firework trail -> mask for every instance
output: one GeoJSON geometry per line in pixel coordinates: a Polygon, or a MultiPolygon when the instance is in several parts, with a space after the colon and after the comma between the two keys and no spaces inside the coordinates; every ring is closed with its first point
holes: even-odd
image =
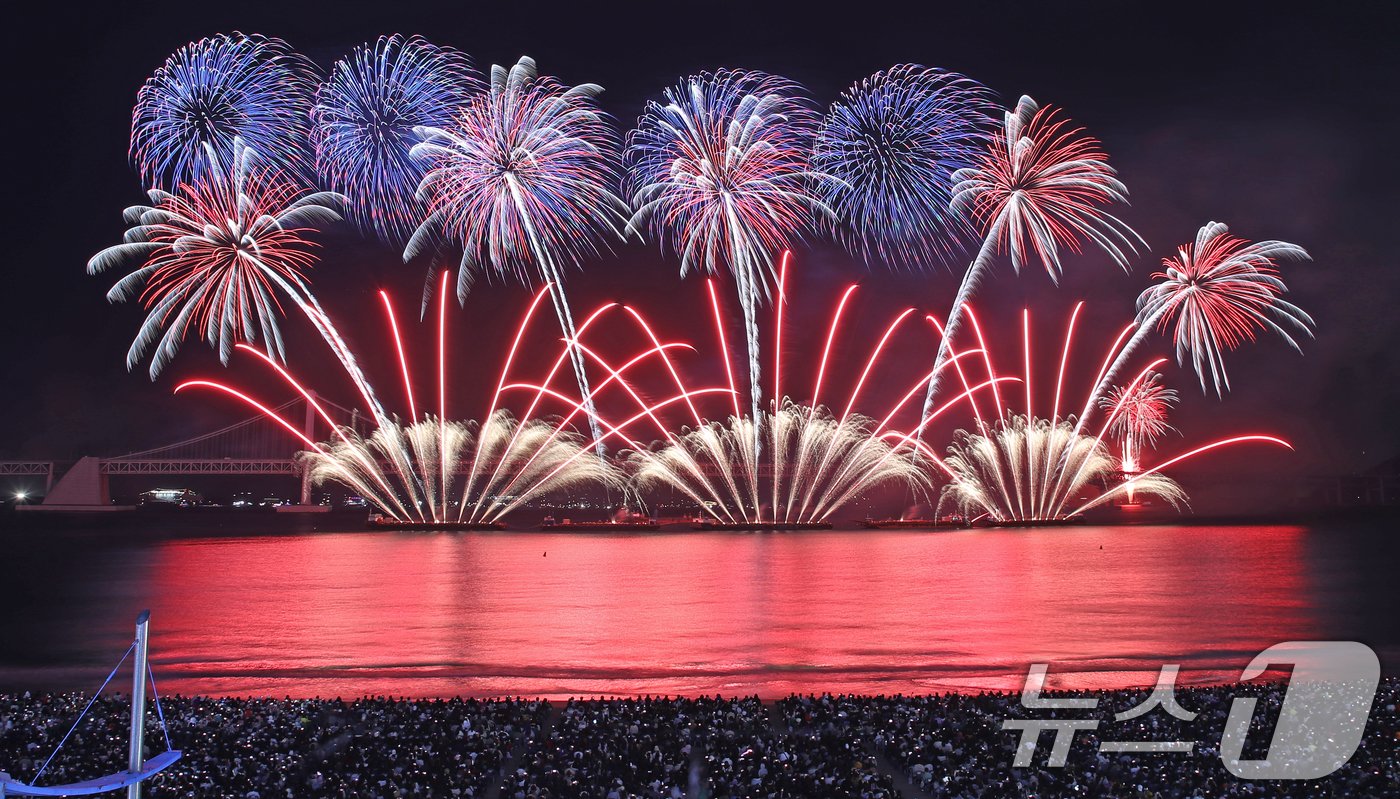
{"type": "MultiPolygon", "coordinates": [[[[1003,127],[974,167],[958,171],[952,207],[967,212],[983,230],[983,243],[964,275],[947,320],[947,331],[935,359],[935,367],[947,357],[949,343],[959,330],[964,308],[998,252],[1008,252],[1015,272],[1037,259],[1056,282],[1061,271],[1061,250],[1078,251],[1084,239],[1097,245],[1125,270],[1140,238],[1126,224],[1102,210],[1102,206],[1127,200],[1127,192],[1096,140],[1071,127],[1052,107],[1041,108],[1032,98],[1022,96],[1015,110],[1006,113],[1003,127]]],[[[926,410],[931,406],[940,381],[931,382],[924,404],[926,410]]]]}
{"type": "MultiPolygon", "coordinates": [[[[388,294],[380,292],[410,414],[408,420],[390,415],[332,322],[311,298],[300,306],[316,324],[336,358],[358,388],[377,428],[366,438],[353,429],[337,425],[311,391],[271,357],[245,344],[236,345],[277,373],[333,431],[333,440],[323,443],[312,440],[267,405],[230,386],[211,380],[192,380],[177,386],[177,392],[192,388],[215,390],[248,404],[291,433],[307,448],[301,457],[314,481],[336,480],[370,500],[382,514],[402,522],[495,524],[533,498],[567,487],[589,484],[619,489],[625,484],[621,472],[595,452],[597,442],[575,432],[571,422],[586,412],[587,398],[574,398],[551,386],[574,347],[584,348],[609,375],[595,390],[621,383],[636,400],[637,413],[622,422],[599,419],[607,435],[630,447],[641,447],[627,432],[628,425],[658,416],[667,406],[724,390],[716,388],[684,391],[659,401],[643,401],[627,383],[627,372],[685,345],[658,342],[616,367],[581,341],[565,342],[546,377],[540,382],[512,382],[510,378],[523,339],[548,288],[536,295],[517,329],[490,402],[479,423],[448,418],[446,288],[439,290],[437,333],[437,414],[420,411],[401,331],[388,294]],[[519,416],[502,406],[506,396],[523,392],[531,398],[519,416]],[[553,400],[569,409],[563,417],[538,415],[544,402],[553,400]]],[[[593,312],[580,326],[580,336],[601,317],[619,308],[610,303],[593,312]]]]}
{"type": "Polygon", "coordinates": [[[645,228],[680,255],[682,276],[697,270],[714,274],[726,268],[734,278],[744,316],[748,351],[752,419],[760,420],[761,392],[757,309],[770,296],[776,255],[790,247],[812,221],[814,212],[831,213],[811,192],[811,184],[820,180],[810,167],[809,154],[819,119],[791,81],[760,72],[723,70],[691,76],[664,91],[664,101],[651,101],[626,142],[627,185],[635,210],[628,226],[639,233],[645,228]]]}
{"type": "Polygon", "coordinates": [[[236,33],[208,37],[180,48],[157,69],[139,91],[132,118],[130,156],[148,187],[173,190],[180,185],[200,181],[216,157],[223,165],[235,161],[236,140],[255,150],[267,165],[299,182],[311,179],[309,145],[310,111],[316,86],[316,67],[280,39],[236,33]]]}
{"type": "MultiPolygon", "coordinates": [[[[1025,413],[1009,414],[999,401],[996,417],[983,418],[974,404],[975,428],[957,431],[942,468],[951,478],[941,497],[971,516],[984,515],[1006,524],[1065,520],[1107,503],[1122,493],[1154,495],[1177,507],[1186,501],[1185,493],[1162,473],[1164,469],[1214,449],[1242,443],[1267,443],[1292,449],[1287,442],[1274,436],[1253,434],[1234,436],[1214,441],[1171,458],[1147,470],[1113,456],[1103,442],[1107,435],[1124,433],[1150,443],[1166,431],[1165,410],[1176,395],[1159,384],[1156,370],[1166,359],[1153,360],[1128,383],[1108,394],[1102,393],[1101,380],[1131,327],[1125,329],[1109,346],[1081,418],[1060,415],[1076,321],[1084,303],[1077,304],[1066,328],[1051,412],[1047,417],[1036,416],[1033,405],[1031,325],[1029,311],[1023,311],[1023,337],[1025,413]],[[1093,410],[1105,412],[1095,435],[1084,431],[1093,410]],[[1095,497],[1074,506],[1082,492],[1096,483],[1105,489],[1095,497]],[[1108,484],[1121,477],[1128,478],[1113,486],[1108,484]]],[[[975,314],[970,304],[966,309],[987,375],[997,375],[975,314]]],[[[968,371],[959,364],[955,373],[964,386],[970,386],[968,371]]]]}
{"type": "Polygon", "coordinates": [[[285,354],[278,319],[282,312],[276,290],[296,296],[307,295],[303,274],[315,263],[307,233],[313,225],[339,220],[340,196],[329,192],[307,193],[271,167],[261,165],[259,156],[235,137],[228,162],[209,148],[202,176],[192,184],[181,184],[173,194],[156,188],[148,192],[152,205],[128,207],[123,215],[130,227],[121,244],[104,249],[89,260],[88,273],[97,274],[132,261],[140,264],[109,290],[108,301],[121,302],[138,296],[148,313],[126,357],[129,370],[154,346],[149,373],[153,380],[173,357],[188,332],[202,335],[226,364],[236,342],[262,339],[269,353],[281,360],[285,354]]]}
{"type": "Polygon", "coordinates": [[[849,87],[829,110],[816,141],[812,168],[830,178],[819,185],[820,200],[833,211],[830,228],[848,250],[869,262],[877,259],[889,265],[918,269],[961,256],[976,233],[966,215],[951,207],[955,186],[954,173],[977,163],[990,139],[993,106],[988,89],[962,75],[905,63],[877,73],[849,87]]]}
{"type": "Polygon", "coordinates": [[[468,99],[483,90],[466,56],[452,49],[438,47],[421,38],[393,35],[356,47],[351,54],[335,63],[316,95],[312,131],[317,170],[325,186],[348,197],[350,219],[356,226],[392,245],[402,246],[426,213],[415,194],[427,168],[409,153],[420,140],[414,130],[419,127],[445,128],[468,99]]]}
{"type": "MultiPolygon", "coordinates": [[[[429,213],[405,247],[405,261],[431,247],[441,235],[462,248],[456,293],[463,302],[478,269],[493,274],[512,273],[528,284],[532,271],[550,287],[550,296],[566,338],[578,336],[563,288],[564,269],[603,251],[605,236],[622,236],[626,207],[610,188],[617,178],[620,157],[616,132],[595,102],[603,88],[592,83],[567,88],[552,78],[539,76],[534,60],[523,56],[511,69],[493,65],[488,92],[469,100],[448,127],[420,127],[415,132],[424,140],[410,151],[430,166],[416,193],[429,213]]],[[[575,350],[570,352],[576,379],[587,402],[590,393],[583,357],[575,350]]],[[[590,425],[596,423],[596,414],[589,412],[590,425]]],[[[600,431],[594,426],[594,438],[601,441],[600,431]]]]}

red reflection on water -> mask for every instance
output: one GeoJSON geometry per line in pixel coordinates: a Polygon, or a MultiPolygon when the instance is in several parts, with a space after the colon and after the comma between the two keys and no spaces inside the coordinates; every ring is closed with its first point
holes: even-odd
{"type": "Polygon", "coordinates": [[[1320,636],[1304,574],[1301,527],[1144,527],[930,533],[898,531],[736,535],[354,534],[174,541],[159,544],[150,573],[155,629],[153,655],[164,689],[188,693],[302,695],[408,694],[543,695],[666,693],[913,692],[961,686],[1018,687],[1029,662],[1051,662],[1052,684],[1107,686],[1151,682],[1162,663],[1183,663],[1183,680],[1228,680],[1257,652],[1278,641],[1320,636]]]}

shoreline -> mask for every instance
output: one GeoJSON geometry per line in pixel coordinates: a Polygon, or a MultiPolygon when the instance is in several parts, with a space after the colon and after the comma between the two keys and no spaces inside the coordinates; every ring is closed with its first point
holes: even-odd
{"type": "MultiPolygon", "coordinates": [[[[250,678],[231,676],[190,677],[154,662],[164,692],[184,698],[217,701],[319,701],[388,698],[400,701],[497,701],[506,699],[555,702],[582,699],[635,700],[645,698],[751,697],[766,702],[822,693],[865,697],[1013,695],[1019,693],[1026,677],[1025,670],[939,673],[938,669],[917,670],[917,676],[891,677],[893,672],[866,679],[838,673],[828,680],[796,679],[796,675],[812,675],[809,669],[771,670],[767,679],[743,679],[731,672],[713,672],[709,681],[692,674],[664,677],[541,674],[529,677],[485,675],[416,677],[412,676],[348,679],[341,676],[250,678]],[[263,684],[263,688],[186,689],[192,683],[237,685],[251,682],[263,684]],[[426,681],[448,686],[414,690],[426,681]],[[495,690],[490,687],[513,684],[519,687],[495,690]],[[324,690],[306,688],[320,683],[324,690]]],[[[1150,689],[1157,679],[1159,667],[1148,668],[1077,671],[1051,667],[1046,693],[1102,692],[1128,693],[1150,689]]],[[[97,671],[67,667],[62,683],[7,679],[25,672],[35,675],[53,671],[35,667],[21,670],[0,668],[0,696],[28,693],[48,696],[85,695],[97,671]]],[[[1210,690],[1238,686],[1278,685],[1288,682],[1289,670],[1276,667],[1249,681],[1238,680],[1239,668],[1224,667],[1188,668],[1179,673],[1175,683],[1180,690],[1210,690]]],[[[1400,680],[1400,673],[1384,669],[1389,659],[1382,654],[1382,680],[1400,680]]]]}
{"type": "MultiPolygon", "coordinates": [[[[634,693],[512,694],[474,695],[465,693],[434,695],[379,693],[303,696],[264,694],[237,694],[161,692],[161,701],[229,702],[234,703],[296,703],[325,704],[375,702],[415,704],[453,703],[550,703],[591,702],[696,701],[720,698],[727,701],[754,700],[764,705],[772,705],[793,699],[831,697],[860,700],[995,697],[1010,698],[1020,696],[1019,688],[968,688],[951,688],[920,692],[857,693],[823,691],[806,691],[767,695],[759,693],[634,693]]],[[[1245,681],[1229,680],[1194,683],[1175,682],[1175,690],[1181,692],[1210,692],[1232,689],[1271,690],[1288,686],[1286,672],[1270,672],[1268,676],[1245,681]]],[[[1148,693],[1154,684],[1149,680],[1143,684],[1094,688],[1046,688],[1040,695],[1046,698],[1083,696],[1087,694],[1108,695],[1127,695],[1148,693]]],[[[26,690],[0,687],[0,704],[26,695],[34,699],[69,697],[87,700],[93,698],[91,693],[78,690],[26,690]]],[[[118,704],[129,701],[129,694],[119,690],[102,691],[101,700],[118,704]]],[[[1400,675],[1381,675],[1381,686],[1391,683],[1400,691],[1400,675]]]]}

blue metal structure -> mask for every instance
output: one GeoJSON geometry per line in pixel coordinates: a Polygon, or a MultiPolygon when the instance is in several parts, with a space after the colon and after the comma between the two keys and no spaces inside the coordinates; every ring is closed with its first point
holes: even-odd
{"type": "Polygon", "coordinates": [[[143,610],[137,619],[135,640],[112,671],[33,779],[37,781],[81,722],[85,715],[128,657],[134,653],[129,769],[118,773],[70,784],[41,786],[21,782],[0,770],[0,799],[12,796],[86,796],[126,789],[128,799],[141,799],[141,782],[168,768],[181,758],[182,752],[171,745],[147,657],[149,610],[143,610]],[[166,751],[147,760],[143,757],[146,683],[149,679],[167,747],[166,751]]]}

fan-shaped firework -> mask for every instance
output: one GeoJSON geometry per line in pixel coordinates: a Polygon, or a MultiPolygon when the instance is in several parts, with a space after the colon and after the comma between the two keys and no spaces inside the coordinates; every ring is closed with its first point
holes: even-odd
{"type": "Polygon", "coordinates": [[[315,262],[307,235],[309,226],[338,219],[339,196],[328,192],[308,193],[271,168],[259,164],[257,155],[235,138],[229,164],[210,150],[204,176],[192,184],[182,184],[175,194],[156,189],[149,191],[152,205],[127,208],[123,216],[130,225],[124,243],[102,250],[88,262],[88,272],[94,274],[133,260],[141,265],[116,283],[107,296],[114,303],[138,296],[149,312],[127,355],[127,368],[133,368],[154,344],[150,373],[153,380],[173,356],[188,332],[195,331],[217,350],[226,363],[235,342],[263,340],[269,352],[281,359],[284,349],[277,320],[282,310],[276,294],[305,295],[304,272],[315,262]]]}
{"type": "Polygon", "coordinates": [[[831,108],[817,138],[812,167],[830,178],[819,185],[819,194],[834,213],[832,226],[847,248],[869,261],[879,259],[890,265],[921,268],[959,256],[976,233],[966,215],[949,207],[953,196],[955,171],[972,166],[984,151],[992,126],[990,92],[978,83],[955,73],[908,64],[881,71],[848,88],[831,108]]]}
{"type": "Polygon", "coordinates": [[[1219,396],[1229,385],[1222,354],[1254,339],[1258,330],[1275,331],[1296,350],[1302,352],[1296,337],[1284,325],[1311,336],[1312,317],[1280,296],[1287,291],[1275,263],[1280,259],[1306,260],[1310,257],[1302,247],[1282,241],[1251,242],[1229,235],[1227,226],[1213,221],[1200,229],[1194,244],[1182,244],[1176,257],[1163,259],[1164,271],[1152,274],[1160,282],[1144,291],[1138,299],[1138,327],[1143,334],[1155,325],[1164,330],[1173,325],[1178,363],[1184,363],[1188,355],[1204,389],[1208,378],[1219,396]]]}
{"type": "MultiPolygon", "coordinates": [[[[1112,341],[1080,417],[1061,415],[1064,381],[1072,350],[1075,325],[1083,303],[1076,307],[1067,325],[1051,409],[1046,417],[1036,415],[1033,408],[1031,324],[1028,310],[1023,313],[1025,414],[1010,415],[1002,410],[1001,396],[996,397],[998,412],[994,418],[983,418],[974,403],[975,427],[957,433],[942,462],[930,450],[921,450],[951,478],[942,496],[970,515],[986,514],[996,521],[1020,523],[1064,520],[1104,504],[1121,495],[1152,495],[1178,506],[1186,497],[1176,484],[1162,475],[1163,470],[1200,454],[1240,443],[1257,442],[1289,447],[1287,441],[1268,435],[1238,435],[1210,442],[1144,470],[1126,452],[1122,461],[1109,453],[1103,439],[1115,430],[1149,444],[1166,431],[1166,406],[1175,399],[1175,393],[1161,387],[1156,370],[1166,359],[1155,360],[1124,386],[1107,395],[1102,392],[1103,378],[1131,326],[1112,341]],[[1096,435],[1084,431],[1092,411],[1101,410],[1105,413],[1096,435]],[[1080,495],[1096,483],[1103,491],[1086,499],[1080,495]]],[[[987,374],[997,374],[971,306],[967,310],[987,374]]],[[[960,365],[955,368],[958,379],[967,387],[977,372],[960,365]]]]}
{"type": "Polygon", "coordinates": [[[180,48],[148,79],[138,93],[132,120],[130,155],[149,187],[170,189],[201,179],[210,165],[210,153],[226,164],[233,160],[235,138],[256,150],[267,165],[302,181],[310,178],[309,115],[316,86],[316,67],[280,39],[236,33],[208,37],[180,48]]]}
{"type": "MultiPolygon", "coordinates": [[[[945,461],[954,475],[943,491],[942,501],[953,503],[968,518],[986,515],[999,522],[1036,522],[1062,518],[1044,506],[1043,488],[1048,484],[1057,485],[1064,496],[1074,497],[1093,484],[1106,486],[1120,474],[1120,465],[1099,439],[1076,432],[1072,423],[1016,415],[982,432],[959,431],[945,461]],[[1043,464],[1049,468],[1031,480],[1026,479],[1033,464],[1043,464]]],[[[1135,494],[1158,497],[1175,507],[1185,502],[1185,494],[1174,481],[1156,472],[1132,480],[1135,494]]],[[[1107,501],[1112,495],[1106,492],[1079,509],[1080,513],[1107,501]]]]}
{"type": "MultiPolygon", "coordinates": [[[[691,421],[679,430],[657,423],[664,439],[652,447],[633,450],[628,459],[640,487],[668,487],[684,495],[716,523],[753,527],[774,524],[821,525],[838,510],[871,489],[888,484],[899,484],[916,493],[926,493],[932,484],[922,471],[917,432],[963,401],[1004,379],[993,379],[971,387],[921,419],[915,432],[905,434],[891,428],[892,420],[921,393],[930,376],[922,376],[878,421],[853,411],[870,376],[891,338],[914,313],[912,307],[895,317],[873,348],[839,415],[820,403],[836,347],[842,315],[856,286],[848,287],[833,312],[809,397],[798,403],[784,398],[774,412],[765,412],[756,419],[741,412],[725,337],[717,292],[710,282],[710,298],[734,412],[722,421],[707,421],[694,404],[689,404],[691,421]]],[[[774,346],[774,395],[784,396],[779,380],[782,374],[781,346],[774,346]]],[[[671,369],[678,391],[684,391],[680,376],[671,369]]],[[[964,353],[949,360],[948,369],[970,353],[964,353]]],[[[779,278],[779,293],[783,295],[786,269],[779,278]]],[[[775,331],[781,336],[781,304],[775,331]]]]}
{"type": "Polygon", "coordinates": [[[731,417],[725,422],[710,422],[682,432],[657,449],[630,455],[639,489],[667,486],[693,500],[716,520],[727,523],[768,522],[809,524],[824,522],[850,499],[881,485],[900,484],[925,494],[932,488],[927,476],[912,456],[915,452],[906,440],[892,443],[875,435],[876,421],[855,413],[839,418],[824,410],[788,403],[775,414],[766,414],[757,428],[750,417],[731,417]],[[776,466],[772,476],[778,503],[766,514],[753,454],[761,428],[767,435],[774,464],[787,464],[786,470],[776,466]]]}
{"type": "Polygon", "coordinates": [[[1112,412],[1116,407],[1118,411],[1109,428],[1109,434],[1119,439],[1122,449],[1122,469],[1126,472],[1136,472],[1140,464],[1140,454],[1145,447],[1154,445],[1160,437],[1172,429],[1166,421],[1170,408],[1177,400],[1177,392],[1162,385],[1160,374],[1151,371],[1131,389],[1124,387],[1115,387],[1099,400],[1100,409],[1112,412]]]}
{"type": "Polygon", "coordinates": [[[494,524],[510,509],[548,493],[586,485],[605,485],[619,490],[623,484],[617,471],[590,451],[588,440],[573,430],[562,430],[550,421],[535,419],[521,424],[507,410],[498,410],[482,425],[454,421],[444,423],[432,416],[408,426],[397,421],[377,429],[366,439],[347,429],[343,438],[302,453],[313,482],[320,484],[329,481],[343,484],[391,515],[406,521],[441,522],[431,510],[445,505],[439,489],[445,485],[451,506],[465,508],[462,521],[494,524]],[[421,513],[411,512],[404,498],[416,498],[421,513]],[[501,492],[506,483],[516,483],[511,493],[501,492]],[[493,479],[482,479],[487,471],[493,479]]]}
{"type": "Polygon", "coordinates": [[[757,419],[761,398],[757,306],[769,296],[776,258],[811,224],[814,211],[830,212],[812,195],[809,155],[818,119],[793,82],[760,72],[724,70],[690,76],[664,92],[664,102],[651,101],[627,141],[628,185],[635,212],[629,225],[639,232],[645,225],[657,239],[670,245],[680,256],[682,276],[697,269],[714,274],[725,268],[733,275],[745,318],[753,414],[757,419]]]}
{"type": "MultiPolygon", "coordinates": [[[[591,83],[568,88],[551,78],[539,76],[534,61],[524,56],[510,70],[493,65],[488,93],[471,99],[446,128],[420,128],[417,133],[425,140],[411,150],[414,157],[426,159],[430,167],[417,192],[429,214],[408,243],[404,259],[410,259],[441,235],[463,249],[458,279],[458,299],[464,298],[477,270],[515,274],[527,282],[535,275],[548,283],[556,312],[567,338],[577,335],[563,287],[564,270],[603,250],[606,236],[620,235],[625,219],[623,202],[612,192],[619,163],[618,143],[613,128],[594,100],[603,89],[591,83]]],[[[574,350],[573,364],[582,395],[590,396],[582,357],[574,350]]]]}
{"type": "Polygon", "coordinates": [[[393,35],[359,46],[350,55],[336,62],[316,96],[313,134],[318,172],[325,186],[348,196],[351,221],[391,244],[402,245],[425,214],[414,194],[426,171],[424,162],[409,155],[412,147],[421,141],[414,129],[420,127],[446,128],[468,98],[482,89],[465,56],[453,49],[437,47],[421,38],[393,35]]]}
{"type": "MultiPolygon", "coordinates": [[[[1053,280],[1059,278],[1061,249],[1079,250],[1082,238],[1096,244],[1124,269],[1139,237],[1121,221],[1101,209],[1112,202],[1126,202],[1127,192],[1096,140],[1073,128],[1051,108],[1042,108],[1032,99],[1023,95],[1014,111],[1006,112],[1003,127],[975,166],[957,172],[953,208],[966,210],[983,229],[984,243],[964,275],[947,320],[947,333],[934,361],[937,366],[947,357],[949,340],[959,330],[963,309],[998,251],[1009,253],[1016,272],[1033,258],[1039,259],[1053,280]]],[[[936,379],[929,387],[924,408],[931,407],[938,384],[936,379]]]]}

